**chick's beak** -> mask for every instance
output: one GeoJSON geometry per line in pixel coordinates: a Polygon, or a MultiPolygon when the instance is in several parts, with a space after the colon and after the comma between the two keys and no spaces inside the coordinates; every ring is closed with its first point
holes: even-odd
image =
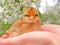
{"type": "Polygon", "coordinates": [[[34,17],[32,16],[30,18],[33,22],[34,17]]]}
{"type": "Polygon", "coordinates": [[[30,21],[28,22],[33,23],[34,21],[34,17],[32,15],[30,18],[30,21]]]}

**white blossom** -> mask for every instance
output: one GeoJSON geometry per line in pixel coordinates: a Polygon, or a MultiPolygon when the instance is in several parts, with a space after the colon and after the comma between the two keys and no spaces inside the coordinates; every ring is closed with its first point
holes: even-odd
{"type": "Polygon", "coordinates": [[[9,2],[15,2],[15,0],[9,0],[9,2]]]}
{"type": "Polygon", "coordinates": [[[28,6],[30,3],[31,5],[31,0],[25,0],[23,3],[23,5],[28,6]]]}
{"type": "Polygon", "coordinates": [[[3,23],[7,24],[7,22],[8,22],[6,18],[2,20],[5,22],[3,23]]]}
{"type": "Polygon", "coordinates": [[[38,8],[40,5],[41,0],[34,0],[34,3],[38,8]]]}
{"type": "Polygon", "coordinates": [[[3,9],[0,5],[0,12],[3,12],[3,9]]]}

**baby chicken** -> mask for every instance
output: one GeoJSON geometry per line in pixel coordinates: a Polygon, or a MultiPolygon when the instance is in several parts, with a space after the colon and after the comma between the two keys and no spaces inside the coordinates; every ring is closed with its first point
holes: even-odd
{"type": "Polygon", "coordinates": [[[32,7],[28,8],[24,11],[24,12],[21,20],[16,21],[6,32],[6,35],[8,35],[8,37],[15,37],[28,32],[35,31],[40,31],[41,21],[39,17],[37,9],[36,9],[32,7]]]}

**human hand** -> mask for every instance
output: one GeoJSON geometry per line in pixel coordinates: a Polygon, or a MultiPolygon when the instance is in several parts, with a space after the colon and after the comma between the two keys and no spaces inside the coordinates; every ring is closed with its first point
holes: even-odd
{"type": "Polygon", "coordinates": [[[60,45],[60,35],[59,37],[60,33],[59,34],[60,30],[60,26],[59,25],[55,25],[47,24],[46,25],[42,25],[41,30],[42,31],[38,31],[26,33],[21,35],[17,37],[4,39],[0,38],[0,45],[60,45]]]}

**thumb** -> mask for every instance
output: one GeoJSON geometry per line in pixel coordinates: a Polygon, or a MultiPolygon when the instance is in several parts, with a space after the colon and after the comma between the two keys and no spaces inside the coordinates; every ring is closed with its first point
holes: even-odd
{"type": "Polygon", "coordinates": [[[43,25],[41,27],[41,31],[46,31],[54,33],[60,35],[60,25],[48,24],[43,25]]]}

